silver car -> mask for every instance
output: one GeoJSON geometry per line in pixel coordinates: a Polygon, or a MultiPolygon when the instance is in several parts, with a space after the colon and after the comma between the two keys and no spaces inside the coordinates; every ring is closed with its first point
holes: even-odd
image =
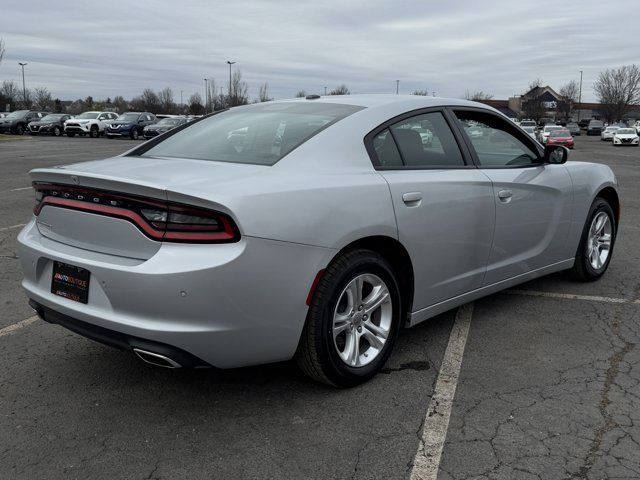
{"type": "Polygon", "coordinates": [[[214,114],[180,127],[114,158],[30,171],[36,194],[34,215],[18,237],[26,293],[40,317],[101,342],[132,351],[147,362],[166,367],[236,367],[295,359],[312,378],[338,386],[352,386],[368,379],[384,366],[401,327],[410,327],[454,307],[542,275],[570,269],[579,280],[595,280],[605,273],[612,256],[620,211],[616,178],[606,165],[566,161],[568,151],[562,147],[544,147],[494,109],[475,102],[428,97],[362,95],[307,98],[250,105],[214,114]],[[428,125],[432,140],[426,144],[414,125],[428,125]],[[480,129],[484,135],[468,135],[471,129],[480,129]]]}

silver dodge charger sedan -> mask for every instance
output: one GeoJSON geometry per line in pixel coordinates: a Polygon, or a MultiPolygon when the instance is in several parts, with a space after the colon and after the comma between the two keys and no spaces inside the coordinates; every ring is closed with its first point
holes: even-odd
{"type": "Polygon", "coordinates": [[[314,379],[338,386],[352,386],[371,378],[386,362],[401,327],[409,327],[466,302],[552,272],[570,269],[579,281],[597,280],[606,271],[612,255],[620,212],[616,177],[606,165],[567,161],[565,147],[544,147],[493,108],[469,101],[415,96],[377,95],[315,97],[255,104],[219,112],[178,128],[114,158],[30,171],[36,198],[33,217],[18,237],[26,293],[40,317],[100,342],[132,351],[149,363],[166,367],[238,367],[293,359],[314,379]],[[421,131],[430,131],[430,142],[423,142],[421,131]]]}

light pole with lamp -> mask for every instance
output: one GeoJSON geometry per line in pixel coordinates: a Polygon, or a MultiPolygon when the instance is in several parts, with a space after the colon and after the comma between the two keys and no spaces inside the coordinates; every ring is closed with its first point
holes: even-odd
{"type": "Polygon", "coordinates": [[[205,100],[204,98],[205,106],[205,113],[207,113],[208,109],[208,98],[209,94],[208,83],[208,79],[206,78],[204,78],[205,88],[205,100]]]}
{"type": "Polygon", "coordinates": [[[578,105],[579,103],[578,114],[578,122],[580,122],[581,110],[581,98],[582,84],[583,76],[583,72],[581,69],[580,74],[580,79],[579,94],[579,98],[578,105]]]}
{"type": "Polygon", "coordinates": [[[231,69],[232,65],[236,63],[235,61],[228,61],[226,62],[229,66],[229,105],[227,106],[231,107],[232,85],[232,71],[231,69]]]}
{"type": "Polygon", "coordinates": [[[29,63],[25,62],[18,62],[22,69],[23,89],[23,100],[25,108],[26,108],[26,104],[27,102],[26,97],[26,93],[25,78],[24,67],[29,63]]]}
{"type": "Polygon", "coordinates": [[[399,92],[399,80],[396,80],[396,96],[399,92]]]}

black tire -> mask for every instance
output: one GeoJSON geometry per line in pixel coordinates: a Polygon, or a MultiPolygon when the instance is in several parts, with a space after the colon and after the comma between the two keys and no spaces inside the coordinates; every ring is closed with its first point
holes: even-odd
{"type": "Polygon", "coordinates": [[[25,132],[25,130],[23,126],[24,125],[18,124],[15,129],[16,134],[19,135],[23,135],[25,132]]]}
{"type": "Polygon", "coordinates": [[[133,127],[130,135],[132,140],[138,140],[139,138],[139,133],[137,129],[137,128],[133,127]]]}
{"type": "Polygon", "coordinates": [[[69,137],[74,137],[75,135],[76,134],[72,132],[68,132],[65,134],[69,137]]]}
{"type": "Polygon", "coordinates": [[[617,226],[614,212],[608,201],[601,197],[596,197],[589,211],[582,233],[579,246],[575,258],[575,262],[571,272],[577,281],[589,282],[597,280],[606,272],[612,257],[617,233],[617,226]],[[592,266],[588,258],[589,238],[589,232],[593,219],[601,212],[606,213],[612,226],[611,243],[608,257],[601,267],[597,269],[592,266]]]}
{"type": "Polygon", "coordinates": [[[60,127],[54,127],[53,131],[53,135],[57,137],[58,137],[62,135],[62,131],[60,127]]]}
{"type": "Polygon", "coordinates": [[[384,257],[371,250],[357,249],[342,254],[329,265],[317,286],[310,305],[306,321],[295,357],[297,363],[303,372],[316,381],[340,387],[351,387],[362,383],[370,379],[383,367],[391,352],[401,325],[402,306],[398,283],[395,277],[394,270],[384,257]],[[333,337],[333,314],[344,288],[357,276],[364,273],[375,274],[386,284],[391,296],[392,306],[392,319],[387,340],[375,359],[362,367],[352,367],[343,362],[335,348],[333,337]]]}
{"type": "Polygon", "coordinates": [[[97,126],[95,125],[93,125],[90,129],[90,131],[89,136],[92,138],[98,138],[99,136],[99,131],[97,126]]]}

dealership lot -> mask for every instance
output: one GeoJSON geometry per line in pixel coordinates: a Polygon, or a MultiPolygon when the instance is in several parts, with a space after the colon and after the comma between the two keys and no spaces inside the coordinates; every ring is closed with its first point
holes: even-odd
{"type": "MultiPolygon", "coordinates": [[[[0,375],[0,478],[410,478],[415,454],[421,447],[423,421],[444,413],[430,405],[457,312],[451,311],[402,334],[384,373],[361,387],[337,391],[308,381],[290,363],[232,371],[168,371],[144,365],[129,354],[99,345],[58,327],[34,320],[19,286],[21,276],[14,237],[30,215],[33,199],[27,173],[31,168],[105,157],[126,151],[138,142],[87,138],[31,138],[0,142],[0,268],[0,346],[3,360],[0,375]]],[[[593,284],[579,284],[560,273],[475,302],[437,478],[636,478],[640,477],[640,264],[640,148],[615,148],[598,137],[578,137],[571,159],[604,162],[618,174],[622,193],[622,219],[613,260],[605,277],[593,284]]]]}

